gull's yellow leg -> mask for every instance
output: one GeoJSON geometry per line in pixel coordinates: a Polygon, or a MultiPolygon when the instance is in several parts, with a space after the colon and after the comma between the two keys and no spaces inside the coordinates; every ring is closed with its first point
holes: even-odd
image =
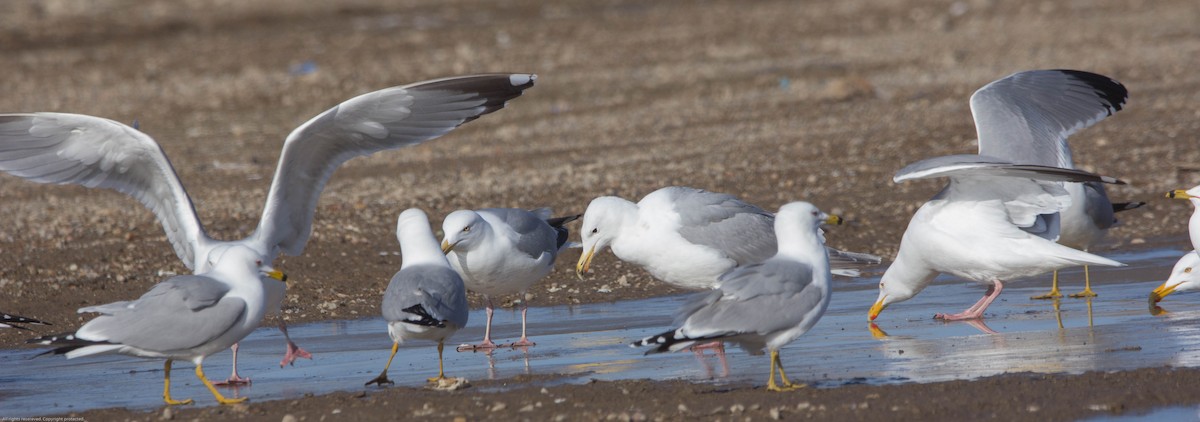
{"type": "Polygon", "coordinates": [[[1054,271],[1052,281],[1052,288],[1050,292],[1046,294],[1038,296],[1032,296],[1031,299],[1055,299],[1063,297],[1058,286],[1058,271],[1054,271]]]}
{"type": "Polygon", "coordinates": [[[202,365],[198,363],[195,369],[195,374],[210,391],[220,404],[234,404],[243,402],[247,400],[247,398],[227,399],[221,394],[205,376],[202,370],[202,365]]]}
{"type": "Polygon", "coordinates": [[[771,351],[772,369],[772,376],[768,386],[768,391],[790,391],[806,387],[802,384],[794,384],[788,380],[784,371],[782,363],[779,357],[778,351],[771,351]],[[774,382],[774,373],[777,367],[780,377],[781,385],[776,385],[774,382]]]}
{"type": "Polygon", "coordinates": [[[427,379],[427,381],[433,383],[445,379],[443,368],[443,355],[444,343],[441,341],[439,341],[437,349],[438,349],[439,359],[439,373],[437,377],[432,377],[427,379]]]}
{"type": "Polygon", "coordinates": [[[1090,276],[1089,267],[1085,265],[1084,267],[1085,275],[1085,289],[1078,293],[1069,296],[1075,298],[1092,297],[1096,297],[1098,294],[1094,293],[1090,287],[1090,276]]]}
{"type": "Polygon", "coordinates": [[[172,399],[170,393],[170,374],[172,363],[172,359],[166,359],[164,366],[164,388],[163,397],[165,402],[169,405],[184,405],[193,403],[193,399],[188,399],[180,401],[172,399]]]}
{"type": "Polygon", "coordinates": [[[375,378],[365,383],[364,386],[374,383],[381,386],[385,383],[390,385],[394,385],[394,382],[387,378],[387,371],[390,366],[394,357],[398,350],[399,342],[394,342],[389,358],[385,367],[381,374],[375,378]]]}

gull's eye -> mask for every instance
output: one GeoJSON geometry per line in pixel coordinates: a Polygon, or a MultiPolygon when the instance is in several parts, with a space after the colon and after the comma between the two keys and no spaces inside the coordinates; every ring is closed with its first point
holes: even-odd
{"type": "Polygon", "coordinates": [[[591,231],[592,234],[597,234],[598,232],[598,228],[593,228],[591,231]]]}
{"type": "Polygon", "coordinates": [[[262,265],[262,261],[260,260],[256,260],[256,265],[260,266],[262,265]]]}
{"type": "Polygon", "coordinates": [[[468,227],[470,226],[466,227],[461,231],[464,233],[466,233],[470,231],[470,227],[468,227]]]}
{"type": "Polygon", "coordinates": [[[1185,268],[1184,273],[1190,273],[1192,271],[1192,267],[1187,267],[1189,268],[1185,268]]]}
{"type": "Polygon", "coordinates": [[[882,289],[884,288],[884,284],[882,281],[879,285],[879,288],[882,289]]]}
{"type": "Polygon", "coordinates": [[[819,212],[815,211],[814,210],[811,214],[814,216],[819,216],[819,212]]]}

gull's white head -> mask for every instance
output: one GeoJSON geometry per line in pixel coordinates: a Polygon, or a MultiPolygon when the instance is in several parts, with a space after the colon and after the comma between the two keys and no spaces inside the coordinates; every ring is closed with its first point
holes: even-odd
{"type": "Polygon", "coordinates": [[[895,261],[890,265],[881,278],[879,286],[880,293],[876,301],[870,309],[868,317],[870,321],[875,320],[882,311],[891,304],[908,300],[917,294],[929,285],[938,273],[926,267],[905,254],[905,249],[902,241],[900,250],[895,261]]]}
{"type": "Polygon", "coordinates": [[[812,253],[813,244],[809,242],[798,241],[800,235],[806,233],[816,237],[819,251],[824,254],[823,246],[824,242],[823,236],[820,231],[820,225],[825,224],[839,225],[844,221],[838,216],[824,213],[811,203],[798,201],[783,205],[775,215],[775,229],[776,237],[781,240],[778,245],[778,253],[795,256],[808,254],[812,253]],[[782,239],[797,239],[797,241],[786,241],[782,239]]]}
{"type": "Polygon", "coordinates": [[[1189,220],[1189,236],[1194,249],[1200,249],[1200,185],[1187,190],[1174,190],[1166,193],[1166,197],[1176,199],[1187,199],[1195,208],[1194,212],[1189,220]]]}
{"type": "Polygon", "coordinates": [[[206,264],[208,267],[205,271],[197,273],[207,273],[219,275],[238,276],[254,274],[261,279],[272,279],[287,282],[286,274],[272,268],[259,252],[247,246],[235,244],[227,244],[215,247],[209,252],[206,264]]]}
{"type": "Polygon", "coordinates": [[[1167,281],[1155,289],[1150,294],[1151,303],[1157,303],[1167,296],[1178,291],[1184,291],[1200,289],[1200,253],[1194,250],[1182,256],[1175,265],[1167,281]]]}
{"type": "Polygon", "coordinates": [[[595,198],[589,205],[582,218],[581,237],[583,251],[577,263],[576,270],[577,276],[582,277],[583,273],[588,271],[595,254],[601,252],[612,243],[624,228],[626,224],[633,224],[637,217],[637,205],[622,198],[610,196],[595,198]]]}
{"type": "Polygon", "coordinates": [[[469,251],[482,242],[484,237],[487,224],[479,214],[470,210],[458,210],[447,215],[443,222],[444,237],[441,244],[443,253],[449,253],[453,251],[469,251]]]}

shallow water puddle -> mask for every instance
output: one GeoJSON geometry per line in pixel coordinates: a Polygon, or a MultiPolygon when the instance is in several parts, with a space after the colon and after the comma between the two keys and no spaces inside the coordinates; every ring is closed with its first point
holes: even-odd
{"type": "MultiPolygon", "coordinates": [[[[856,383],[928,382],[981,377],[1009,372],[1078,373],[1091,370],[1116,370],[1167,365],[1200,366],[1200,295],[1176,294],[1163,303],[1167,313],[1150,315],[1147,294],[1161,283],[1182,251],[1159,249],[1109,256],[1131,265],[1121,269],[1092,268],[1093,286],[1100,296],[1092,300],[1064,299],[1057,303],[1027,299],[1048,289],[1049,277],[1009,283],[998,301],[991,306],[983,324],[933,321],[934,312],[959,311],[976,302],[984,287],[943,278],[914,299],[891,306],[876,320],[878,330],[869,330],[866,315],[877,294],[878,277],[837,281],[829,311],[813,330],[781,352],[789,376],[821,388],[856,383]]],[[[680,296],[611,303],[533,308],[529,311],[531,337],[538,345],[527,350],[500,349],[491,354],[446,351],[447,374],[474,380],[507,378],[522,374],[564,374],[549,383],[628,379],[684,379],[703,382],[765,382],[769,359],[730,348],[727,374],[710,351],[701,359],[689,353],[642,356],[643,350],[629,349],[628,342],[669,328],[670,314],[686,297],[680,296]]],[[[283,338],[275,328],[261,328],[241,343],[240,373],[255,380],[251,386],[222,391],[258,401],[363,389],[363,383],[379,373],[391,347],[382,318],[295,325],[289,328],[294,340],[316,356],[280,370],[283,338]]],[[[161,406],[162,362],[115,356],[69,360],[58,357],[30,358],[44,349],[19,349],[0,352],[0,407],[6,417],[51,414],[105,407],[154,408],[161,406]]],[[[417,342],[402,346],[388,374],[399,385],[418,386],[437,371],[436,350],[431,343],[417,342]]],[[[172,376],[174,398],[193,398],[202,406],[216,403],[194,376],[190,363],[177,362],[172,376]]],[[[519,312],[497,311],[494,329],[497,341],[511,341],[520,335],[519,312]]],[[[230,354],[225,352],[207,358],[204,369],[212,380],[229,376],[230,354]]],[[[482,336],[483,310],[472,312],[470,326],[453,338],[455,344],[478,341],[482,336]]],[[[1082,269],[1061,272],[1061,286],[1066,294],[1082,288],[1082,269]]]]}

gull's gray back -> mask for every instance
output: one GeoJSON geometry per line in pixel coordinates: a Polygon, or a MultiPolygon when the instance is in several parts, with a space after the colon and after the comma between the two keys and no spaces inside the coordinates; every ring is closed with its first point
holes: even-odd
{"type": "Polygon", "coordinates": [[[735,268],[721,277],[721,288],[708,292],[696,294],[676,313],[676,325],[686,326],[693,337],[700,331],[708,335],[720,333],[756,333],[764,335],[793,328],[804,322],[804,316],[820,305],[825,292],[813,281],[813,269],[807,264],[795,261],[769,260],[762,263],[735,268]]]}
{"type": "Polygon", "coordinates": [[[669,192],[674,204],[675,210],[680,216],[680,235],[689,242],[706,246],[722,251],[740,265],[760,262],[774,255],[776,251],[776,241],[773,228],[774,218],[772,214],[758,207],[739,200],[731,195],[711,192],[691,188],[673,187],[669,192]]]}
{"type": "Polygon", "coordinates": [[[132,310],[125,306],[104,306],[84,308],[85,311],[98,311],[106,314],[93,320],[80,329],[78,333],[94,333],[102,335],[110,342],[124,344],[151,351],[166,352],[187,350],[201,345],[222,335],[239,321],[245,310],[245,302],[238,298],[225,297],[230,288],[225,284],[208,277],[195,275],[179,275],[159,283],[135,301],[112,304],[133,305],[132,310]]]}
{"type": "Polygon", "coordinates": [[[1103,230],[1107,230],[1117,223],[1112,203],[1107,195],[1103,184],[1095,182],[1083,183],[1083,190],[1085,198],[1084,211],[1096,226],[1103,230]]]}
{"type": "Polygon", "coordinates": [[[550,254],[553,258],[557,251],[557,231],[538,215],[531,212],[519,209],[503,208],[490,208],[477,211],[482,214],[489,214],[502,221],[514,231],[518,236],[515,240],[514,245],[518,250],[534,259],[540,258],[542,254],[550,254]]]}
{"type": "Polygon", "coordinates": [[[401,310],[420,304],[434,319],[453,323],[461,328],[467,324],[469,309],[462,278],[452,268],[432,265],[417,265],[400,270],[394,275],[385,292],[382,308],[382,313],[386,321],[391,322],[404,321],[409,314],[401,310]]]}

